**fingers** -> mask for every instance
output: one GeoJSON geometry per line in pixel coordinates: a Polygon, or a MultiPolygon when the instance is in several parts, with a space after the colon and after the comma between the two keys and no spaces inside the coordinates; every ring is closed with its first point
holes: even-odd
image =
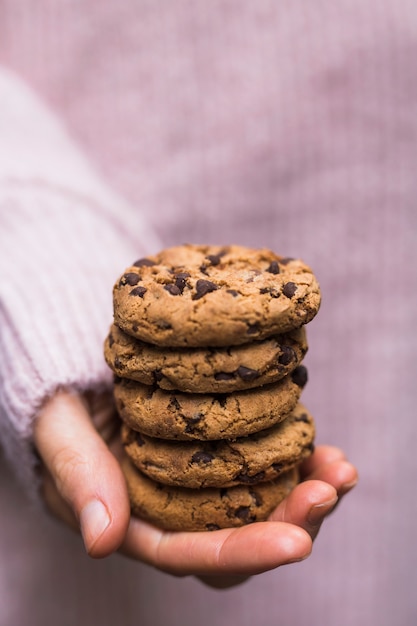
{"type": "Polygon", "coordinates": [[[323,521],[345,494],[356,484],[358,477],[356,468],[346,460],[344,453],[338,448],[330,446],[318,446],[313,455],[302,465],[302,476],[306,479],[300,483],[276,509],[270,519],[298,525],[309,533],[313,541],[317,535],[323,521]]]}
{"type": "Polygon", "coordinates": [[[51,475],[47,469],[43,466],[42,471],[42,479],[41,492],[43,499],[46,504],[48,509],[59,519],[76,531],[79,532],[79,523],[72,509],[66,501],[62,497],[57,490],[55,483],[51,475]]]}
{"type": "Polygon", "coordinates": [[[304,559],[310,554],[312,543],[308,534],[301,528],[284,523],[261,522],[239,528],[218,530],[211,532],[181,532],[171,533],[160,530],[138,519],[132,518],[123,548],[124,553],[133,558],[141,560],[169,573],[182,576],[191,574],[203,576],[214,574],[218,576],[235,575],[242,577],[257,574],[290,563],[304,559]]]}
{"type": "Polygon", "coordinates": [[[63,499],[69,507],[65,513],[69,519],[73,514],[79,525],[87,552],[94,557],[102,557],[108,555],[119,547],[126,533],[130,516],[128,496],[124,478],[118,463],[94,427],[86,405],[78,395],[60,392],[47,403],[38,418],[35,427],[35,445],[47,468],[50,478],[45,485],[46,493],[50,493],[53,506],[59,506],[59,498],[63,499]],[[55,496],[51,495],[51,478],[55,485],[59,495],[55,496]]]}
{"type": "Polygon", "coordinates": [[[336,490],[339,498],[355,486],[358,481],[358,475],[356,467],[347,461],[343,451],[336,447],[323,445],[317,447],[314,452],[302,465],[302,478],[307,479],[321,480],[333,486],[336,490]]]}
{"type": "Polygon", "coordinates": [[[333,486],[318,480],[311,480],[297,485],[289,495],[277,508],[270,517],[270,519],[279,522],[283,522],[296,525],[304,529],[310,536],[314,540],[317,535],[324,518],[332,511],[338,500],[337,491],[333,486]]]}
{"type": "Polygon", "coordinates": [[[323,520],[330,512],[346,489],[346,485],[352,485],[357,479],[356,469],[346,461],[343,452],[331,446],[320,446],[303,468],[303,472],[309,479],[297,486],[275,511],[268,522],[262,522],[235,529],[225,529],[207,533],[172,533],[164,532],[140,520],[132,518],[123,548],[124,553],[133,558],[139,559],[167,572],[178,575],[196,574],[205,582],[214,586],[229,586],[243,581],[245,577],[269,570],[307,557],[323,520]]]}

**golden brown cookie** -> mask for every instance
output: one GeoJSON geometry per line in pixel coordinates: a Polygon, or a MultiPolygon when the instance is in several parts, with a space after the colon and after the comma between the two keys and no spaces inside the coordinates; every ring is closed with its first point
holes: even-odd
{"type": "Polygon", "coordinates": [[[285,498],[298,482],[298,473],[296,469],[291,470],[271,482],[220,489],[211,488],[203,489],[189,489],[162,485],[144,476],[128,459],[123,459],[122,466],[126,479],[133,514],[163,529],[177,531],[204,531],[230,527],[239,527],[253,522],[266,520],[279,503],[285,498]]]}
{"type": "Polygon", "coordinates": [[[192,393],[223,393],[256,387],[279,380],[292,371],[301,362],[307,351],[306,333],[304,328],[263,340],[228,348],[174,348],[154,346],[132,337],[113,324],[106,339],[104,351],[106,361],[109,366],[118,376],[135,380],[148,385],[156,385],[167,390],[177,390],[192,393]]]}
{"type": "Polygon", "coordinates": [[[198,442],[178,442],[152,438],[131,429],[125,425],[122,430],[122,438],[126,453],[136,466],[148,477],[158,482],[168,485],[191,488],[210,487],[229,487],[240,484],[252,484],[273,480],[279,475],[293,468],[312,453],[315,431],[314,420],[303,405],[298,404],[292,413],[283,421],[267,430],[231,441],[226,440],[198,442]]]}
{"type": "Polygon", "coordinates": [[[129,334],[150,343],[162,346],[193,347],[238,345],[291,331],[309,322],[317,313],[320,303],[320,292],[318,283],[310,268],[300,260],[281,257],[267,249],[253,249],[234,245],[224,247],[190,244],[167,249],[152,257],[141,259],[128,268],[113,288],[114,322],[129,334]]]}
{"type": "Polygon", "coordinates": [[[114,395],[118,412],[123,421],[133,429],[153,437],[165,439],[194,440],[230,439],[250,434],[267,428],[281,421],[293,410],[299,399],[301,391],[307,380],[307,372],[304,366],[300,365],[289,375],[280,381],[254,389],[234,392],[227,394],[189,394],[182,392],[171,392],[126,379],[116,379],[114,387],[114,395]]]}

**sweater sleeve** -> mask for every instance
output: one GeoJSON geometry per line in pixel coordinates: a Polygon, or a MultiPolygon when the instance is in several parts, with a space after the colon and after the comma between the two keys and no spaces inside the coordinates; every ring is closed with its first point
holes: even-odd
{"type": "Polygon", "coordinates": [[[32,427],[38,411],[47,397],[63,386],[75,390],[100,389],[110,384],[111,377],[103,358],[103,342],[112,318],[111,286],[123,269],[138,257],[156,251],[159,243],[151,228],[140,216],[140,211],[133,209],[103,183],[54,116],[19,79],[0,68],[0,250],[0,440],[5,454],[31,493],[36,479],[36,458],[32,442],[32,427]]]}

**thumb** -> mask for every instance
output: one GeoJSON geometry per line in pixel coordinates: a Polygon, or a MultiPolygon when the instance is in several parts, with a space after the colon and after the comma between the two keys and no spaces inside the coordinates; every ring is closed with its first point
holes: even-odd
{"type": "Polygon", "coordinates": [[[56,488],[60,495],[69,505],[78,521],[86,549],[90,556],[97,558],[107,556],[119,547],[125,536],[129,522],[130,514],[129,503],[125,481],[119,464],[95,428],[85,403],[79,395],[63,391],[53,396],[43,408],[35,424],[35,445],[55,484],[56,488]]]}

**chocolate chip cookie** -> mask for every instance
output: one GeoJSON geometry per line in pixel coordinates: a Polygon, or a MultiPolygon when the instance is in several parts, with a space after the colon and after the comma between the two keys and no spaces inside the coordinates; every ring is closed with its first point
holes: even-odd
{"type": "Polygon", "coordinates": [[[152,257],[140,259],[127,269],[113,287],[114,322],[129,334],[151,344],[175,347],[221,347],[237,345],[291,331],[309,322],[317,314],[320,303],[320,288],[310,268],[300,260],[282,257],[267,249],[253,249],[233,245],[224,247],[188,244],[167,249],[152,257]]]}
{"type": "Polygon", "coordinates": [[[133,514],[163,529],[175,531],[204,531],[230,527],[239,527],[253,522],[266,520],[279,503],[285,498],[298,482],[298,471],[294,469],[283,474],[273,481],[252,485],[241,485],[229,488],[188,489],[163,485],[144,476],[128,459],[123,459],[122,466],[126,479],[133,514]]]}
{"type": "Polygon", "coordinates": [[[135,380],[148,385],[156,385],[166,390],[177,390],[192,393],[222,393],[253,388],[276,381],[284,377],[299,365],[307,352],[306,332],[304,328],[263,340],[228,348],[174,348],[154,346],[130,336],[113,324],[106,339],[104,351],[106,361],[109,366],[118,376],[135,380]]]}
{"type": "Polygon", "coordinates": [[[239,438],[233,441],[223,440],[200,442],[176,442],[152,438],[124,426],[122,430],[122,439],[126,453],[136,466],[148,477],[158,482],[168,485],[191,488],[210,487],[229,487],[240,484],[253,484],[273,480],[279,475],[293,468],[310,455],[313,449],[315,430],[313,419],[304,406],[299,403],[292,413],[283,421],[271,428],[246,437],[239,438]]]}
{"type": "Polygon", "coordinates": [[[267,428],[281,421],[295,408],[307,379],[307,369],[301,364],[289,375],[280,381],[256,389],[233,392],[228,394],[190,394],[182,392],[170,392],[127,379],[115,379],[114,395],[118,412],[123,421],[133,429],[153,437],[178,440],[202,440],[231,439],[247,435],[267,428]]]}

